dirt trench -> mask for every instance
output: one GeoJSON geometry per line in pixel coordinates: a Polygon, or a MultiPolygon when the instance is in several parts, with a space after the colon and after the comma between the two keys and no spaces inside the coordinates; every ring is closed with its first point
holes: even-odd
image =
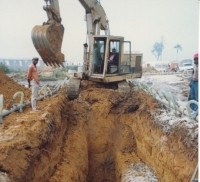
{"type": "Polygon", "coordinates": [[[52,97],[38,102],[41,111],[37,113],[31,113],[31,107],[26,107],[22,113],[13,113],[3,119],[3,123],[0,127],[0,181],[11,181],[16,182],[31,181],[36,182],[40,181],[57,182],[114,182],[143,181],[152,182],[156,181],[167,182],[189,182],[196,167],[198,154],[198,125],[195,123],[188,124],[184,118],[180,118],[170,125],[170,121],[166,119],[159,120],[157,116],[161,116],[165,114],[171,114],[159,103],[142,91],[135,90],[125,97],[120,95],[117,90],[98,88],[86,81],[82,83],[82,90],[77,100],[70,101],[66,96],[66,90],[64,89],[52,97]]]}

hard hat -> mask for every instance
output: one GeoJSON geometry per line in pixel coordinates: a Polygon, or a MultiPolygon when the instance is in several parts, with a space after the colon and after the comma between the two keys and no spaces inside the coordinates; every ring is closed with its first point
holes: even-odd
{"type": "Polygon", "coordinates": [[[194,55],[194,59],[198,59],[198,53],[195,53],[194,55]]]}

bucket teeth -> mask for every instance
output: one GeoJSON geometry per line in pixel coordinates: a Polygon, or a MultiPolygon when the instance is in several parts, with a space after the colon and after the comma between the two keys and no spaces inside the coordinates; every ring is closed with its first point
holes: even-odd
{"type": "Polygon", "coordinates": [[[55,67],[59,66],[63,66],[64,60],[64,55],[61,51],[61,48],[64,31],[64,27],[60,24],[58,25],[54,24],[52,25],[44,25],[38,26],[38,25],[33,28],[31,36],[32,38],[33,43],[36,49],[40,55],[46,65],[55,66],[55,67]]]}

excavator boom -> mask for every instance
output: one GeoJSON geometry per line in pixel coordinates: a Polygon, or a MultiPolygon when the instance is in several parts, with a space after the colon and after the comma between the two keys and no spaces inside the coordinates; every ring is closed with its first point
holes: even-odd
{"type": "MultiPolygon", "coordinates": [[[[63,66],[64,60],[64,55],[61,51],[62,41],[63,40],[64,28],[61,22],[59,4],[58,0],[44,0],[47,4],[42,8],[47,12],[48,21],[41,25],[37,25],[33,28],[32,33],[32,40],[35,47],[38,52],[46,65],[55,66],[63,66]]],[[[95,0],[78,0],[84,8],[86,13],[87,31],[89,43],[89,50],[91,53],[91,47],[93,44],[93,35],[100,35],[100,30],[104,30],[107,34],[109,33],[108,22],[105,12],[99,1],[95,0]]]]}

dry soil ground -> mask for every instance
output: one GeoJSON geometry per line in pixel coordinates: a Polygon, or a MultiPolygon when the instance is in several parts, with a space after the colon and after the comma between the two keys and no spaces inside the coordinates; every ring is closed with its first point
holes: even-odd
{"type": "MultiPolygon", "coordinates": [[[[86,81],[81,81],[81,93],[78,98],[74,100],[69,100],[66,96],[66,89],[62,89],[56,94],[50,98],[38,102],[40,111],[36,113],[31,113],[31,109],[29,105],[21,112],[15,112],[3,118],[3,122],[0,126],[0,181],[23,182],[43,182],[47,181],[52,182],[114,182],[120,181],[127,182],[189,182],[193,174],[197,164],[198,152],[198,124],[183,117],[178,118],[163,105],[147,94],[143,91],[133,87],[132,91],[126,96],[119,94],[117,90],[99,88],[93,83],[86,81]],[[170,116],[161,118],[166,115],[170,116]]],[[[18,84],[0,72],[0,92],[4,97],[4,108],[9,109],[12,99],[13,94],[17,91],[24,91],[26,102],[30,97],[30,90],[18,84]]]]}

